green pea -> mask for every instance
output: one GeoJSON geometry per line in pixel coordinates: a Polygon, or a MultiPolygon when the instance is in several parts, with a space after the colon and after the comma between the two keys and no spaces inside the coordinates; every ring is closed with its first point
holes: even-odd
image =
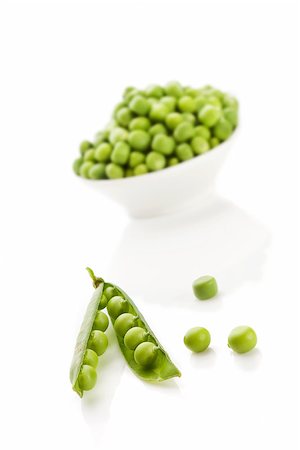
{"type": "Polygon", "coordinates": [[[150,109],[150,105],[147,99],[140,95],[137,95],[131,99],[129,106],[130,110],[137,114],[141,116],[143,116],[147,115],[150,109]]]}
{"type": "Polygon", "coordinates": [[[105,164],[101,163],[97,163],[99,164],[94,164],[93,167],[91,167],[88,173],[88,178],[91,179],[97,180],[101,179],[106,178],[105,169],[105,164]]]}
{"type": "Polygon", "coordinates": [[[206,104],[206,100],[205,96],[201,95],[199,95],[195,98],[196,110],[197,111],[199,112],[204,105],[206,104]]]}
{"type": "Polygon", "coordinates": [[[195,137],[194,137],[191,142],[191,146],[195,154],[198,155],[202,154],[208,151],[210,147],[209,148],[209,143],[203,137],[199,136],[195,137]]]}
{"type": "Polygon", "coordinates": [[[136,176],[140,175],[144,175],[144,174],[148,173],[148,169],[146,165],[146,164],[142,163],[144,164],[140,164],[136,166],[133,170],[133,174],[136,176]]]}
{"type": "Polygon", "coordinates": [[[87,347],[93,350],[97,353],[98,356],[102,355],[106,350],[108,345],[108,341],[107,337],[103,331],[97,330],[93,330],[91,333],[89,338],[87,347]]]}
{"type": "Polygon", "coordinates": [[[83,141],[80,145],[80,152],[82,156],[88,149],[93,148],[93,144],[91,142],[87,141],[83,141]]]}
{"type": "Polygon", "coordinates": [[[171,113],[167,115],[166,120],[165,120],[168,127],[172,130],[174,130],[179,124],[183,122],[183,115],[177,112],[171,112],[171,113]]]}
{"type": "Polygon", "coordinates": [[[136,363],[141,366],[149,368],[153,366],[157,358],[158,354],[158,347],[154,344],[151,342],[143,342],[137,346],[134,352],[134,358],[136,363]]]}
{"type": "Polygon", "coordinates": [[[238,108],[238,103],[237,99],[227,94],[224,94],[222,101],[223,105],[224,108],[229,107],[231,107],[237,110],[238,108]]]}
{"type": "Polygon", "coordinates": [[[146,117],[137,117],[133,119],[132,119],[129,125],[129,127],[130,131],[137,130],[142,130],[146,131],[150,128],[151,124],[150,120],[146,117]]]}
{"type": "Polygon", "coordinates": [[[114,328],[116,332],[119,336],[124,337],[128,330],[136,325],[136,324],[138,317],[130,313],[124,313],[120,315],[119,315],[114,324],[114,328]]]}
{"type": "Polygon", "coordinates": [[[167,134],[167,132],[166,128],[163,124],[159,123],[158,123],[154,125],[149,129],[149,133],[152,137],[156,135],[157,134],[167,134]]]}
{"type": "Polygon", "coordinates": [[[174,136],[177,142],[182,142],[190,140],[194,135],[194,128],[192,124],[188,122],[182,122],[175,128],[174,132],[174,136]]]}
{"type": "Polygon", "coordinates": [[[209,275],[207,275],[199,278],[195,280],[193,284],[193,288],[194,294],[198,299],[203,300],[209,299],[213,297],[217,294],[218,290],[218,288],[217,283],[215,278],[209,275]]]}
{"type": "Polygon", "coordinates": [[[201,125],[200,125],[196,127],[195,128],[195,137],[199,136],[202,137],[208,141],[210,139],[211,135],[210,129],[205,126],[201,125]]]}
{"type": "Polygon", "coordinates": [[[178,108],[183,112],[185,112],[192,113],[196,111],[196,103],[194,99],[194,98],[184,95],[186,96],[182,96],[178,101],[178,108]]]}
{"type": "Polygon", "coordinates": [[[116,179],[123,178],[124,176],[124,170],[121,166],[114,163],[111,163],[107,165],[105,169],[106,174],[109,179],[116,179]]]}
{"type": "Polygon", "coordinates": [[[159,153],[153,151],[149,153],[146,158],[146,164],[149,170],[151,171],[155,171],[163,169],[166,165],[166,160],[165,156],[159,153]]]}
{"type": "Polygon", "coordinates": [[[116,290],[113,286],[107,286],[109,287],[105,288],[103,296],[104,294],[108,302],[112,297],[119,295],[118,294],[116,290]]]}
{"type": "Polygon", "coordinates": [[[183,121],[185,121],[191,123],[193,125],[195,125],[196,121],[196,118],[194,114],[186,112],[184,112],[183,114],[182,112],[183,121]]]}
{"type": "Polygon", "coordinates": [[[94,165],[93,162],[89,161],[86,161],[85,163],[84,161],[79,170],[79,175],[84,178],[89,178],[89,172],[90,170],[93,166],[94,165]]]}
{"type": "Polygon", "coordinates": [[[124,101],[119,102],[115,107],[113,111],[113,116],[116,120],[117,116],[118,111],[125,107],[127,107],[127,103],[124,99],[124,101]]]}
{"type": "Polygon", "coordinates": [[[129,165],[132,169],[140,164],[144,163],[145,159],[145,154],[141,153],[142,152],[132,151],[129,158],[129,165]]]}
{"type": "Polygon", "coordinates": [[[226,107],[223,111],[224,118],[234,127],[236,127],[238,122],[238,114],[236,109],[232,107],[226,107]]]}
{"type": "Polygon", "coordinates": [[[209,143],[211,148],[214,148],[220,144],[220,142],[218,138],[214,137],[212,137],[211,139],[210,137],[209,143]]]}
{"type": "Polygon", "coordinates": [[[149,115],[150,119],[154,121],[160,122],[164,121],[169,112],[169,110],[167,106],[165,104],[156,102],[151,107],[151,109],[149,115]]]}
{"type": "Polygon", "coordinates": [[[148,97],[153,97],[157,99],[159,99],[164,96],[164,92],[163,88],[158,85],[151,85],[146,88],[145,92],[148,97]]]}
{"type": "Polygon", "coordinates": [[[90,349],[86,349],[83,360],[83,365],[87,365],[92,367],[96,369],[98,364],[98,357],[95,351],[90,349]]]}
{"type": "Polygon", "coordinates": [[[128,167],[125,171],[125,176],[126,178],[131,177],[134,175],[133,169],[129,168],[128,167]]]}
{"type": "MultiPolygon", "coordinates": [[[[168,162],[168,167],[171,167],[176,165],[179,164],[180,161],[179,160],[177,157],[173,157],[169,159],[168,162]]],[[[184,145],[186,144],[181,144],[184,145]]]]}
{"type": "Polygon", "coordinates": [[[206,104],[208,105],[203,106],[198,114],[198,118],[201,123],[208,127],[211,127],[217,123],[220,118],[221,114],[221,109],[218,107],[212,105],[206,104]]]}
{"type": "Polygon", "coordinates": [[[129,95],[130,97],[130,94],[135,93],[137,93],[138,92],[136,88],[131,86],[129,86],[125,88],[123,92],[123,98],[126,99],[127,99],[129,95]]]}
{"type": "Polygon", "coordinates": [[[107,310],[110,316],[114,319],[115,319],[122,314],[129,311],[128,310],[129,306],[127,301],[123,298],[120,296],[113,296],[108,302],[107,306],[107,310]]]}
{"type": "Polygon", "coordinates": [[[129,158],[130,154],[130,149],[129,145],[125,142],[118,141],[114,146],[111,156],[111,161],[116,164],[122,165],[126,164],[129,158]]]}
{"type": "Polygon", "coordinates": [[[184,343],[188,349],[189,348],[192,351],[197,353],[205,351],[208,347],[210,343],[211,339],[210,334],[208,330],[202,327],[194,327],[187,331],[187,332],[184,337],[184,343]]]}
{"type": "Polygon", "coordinates": [[[183,92],[183,89],[179,82],[174,81],[170,81],[165,87],[165,91],[168,96],[179,97],[181,96],[183,92]]]}
{"type": "Polygon", "coordinates": [[[111,159],[110,158],[112,152],[112,148],[111,144],[107,143],[108,142],[104,142],[100,144],[95,150],[94,156],[95,160],[102,163],[107,162],[111,159]]]}
{"type": "Polygon", "coordinates": [[[105,294],[102,294],[99,304],[98,309],[101,310],[106,308],[108,301],[108,300],[105,294]]]}
{"type": "Polygon", "coordinates": [[[197,97],[198,93],[198,90],[190,87],[185,87],[184,90],[184,94],[186,95],[194,98],[197,97]]]}
{"type": "Polygon", "coordinates": [[[222,103],[219,98],[213,95],[209,95],[211,96],[208,96],[206,100],[208,105],[209,104],[215,106],[221,109],[222,105],[222,103]]]}
{"type": "Polygon", "coordinates": [[[173,138],[164,134],[156,134],[152,142],[152,149],[155,151],[164,155],[170,155],[173,153],[175,146],[175,142],[173,138]]]}
{"type": "Polygon", "coordinates": [[[116,114],[116,119],[119,125],[123,127],[127,127],[129,124],[132,118],[132,114],[129,108],[125,107],[119,109],[116,114]]]}
{"type": "Polygon", "coordinates": [[[109,140],[112,145],[114,145],[119,141],[126,141],[128,138],[128,132],[126,129],[119,127],[114,127],[110,132],[109,136],[109,140]]]}
{"type": "Polygon", "coordinates": [[[174,97],[170,96],[165,96],[160,99],[160,102],[166,106],[168,108],[169,112],[173,112],[175,110],[176,106],[176,99],[174,97]]]}
{"type": "Polygon", "coordinates": [[[90,366],[91,365],[83,365],[78,376],[78,384],[80,389],[86,391],[90,390],[95,386],[97,379],[97,374],[95,368],[90,366]]]}
{"type": "Polygon", "coordinates": [[[94,161],[95,159],[95,153],[94,149],[88,149],[84,154],[83,158],[85,162],[86,161],[94,161]]]}
{"type": "Polygon", "coordinates": [[[78,158],[74,161],[73,166],[73,170],[77,176],[78,175],[80,174],[80,168],[83,162],[83,158],[81,157],[79,158],[78,158]]]}
{"type": "Polygon", "coordinates": [[[185,143],[181,144],[176,147],[176,151],[175,151],[177,156],[180,161],[185,161],[193,158],[194,156],[191,146],[188,144],[185,143]]]}
{"type": "Polygon", "coordinates": [[[104,332],[108,328],[109,322],[107,315],[103,312],[101,311],[97,311],[93,325],[93,329],[95,330],[99,330],[104,332]]]}
{"type": "Polygon", "coordinates": [[[223,141],[227,139],[228,139],[232,132],[233,128],[230,122],[224,118],[222,117],[221,117],[214,127],[213,130],[214,136],[218,138],[219,140],[223,141]]]}
{"type": "Polygon", "coordinates": [[[247,326],[238,326],[231,331],[228,338],[228,346],[233,350],[238,353],[245,353],[250,351],[256,346],[257,342],[257,337],[255,331],[251,327],[247,326]]]}
{"type": "Polygon", "coordinates": [[[135,150],[145,150],[149,147],[150,141],[150,136],[146,131],[140,130],[134,130],[129,133],[129,135],[128,140],[131,147],[135,150]]]}
{"type": "Polygon", "coordinates": [[[147,341],[149,333],[144,329],[140,327],[131,327],[126,333],[124,337],[124,343],[127,348],[131,350],[135,350],[137,346],[143,342],[147,341]]]}

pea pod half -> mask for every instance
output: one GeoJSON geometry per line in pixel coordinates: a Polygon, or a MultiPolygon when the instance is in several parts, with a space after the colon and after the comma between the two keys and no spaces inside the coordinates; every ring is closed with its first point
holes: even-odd
{"type": "MultiPolygon", "coordinates": [[[[160,343],[154,334],[144,318],[132,300],[122,289],[115,285],[110,283],[104,283],[104,294],[108,301],[107,306],[107,310],[116,333],[119,346],[128,364],[137,376],[146,381],[163,381],[176,376],[180,377],[181,373],[171,360],[169,356],[160,343]]],[[[98,286],[102,279],[98,279],[90,273],[94,282],[94,286],[98,286]]]]}
{"type": "Polygon", "coordinates": [[[85,390],[89,390],[93,388],[97,379],[96,369],[98,361],[98,356],[102,355],[106,350],[108,341],[104,332],[108,325],[108,318],[103,312],[98,310],[103,308],[102,304],[103,298],[104,281],[99,279],[96,288],[90,301],[77,339],[73,357],[70,370],[70,379],[74,391],[78,393],[81,398],[85,390]]]}

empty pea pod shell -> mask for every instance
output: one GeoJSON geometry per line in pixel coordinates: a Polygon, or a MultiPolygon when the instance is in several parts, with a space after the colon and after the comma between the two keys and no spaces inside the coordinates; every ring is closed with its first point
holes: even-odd
{"type": "MultiPolygon", "coordinates": [[[[154,343],[158,348],[158,356],[153,367],[147,368],[141,366],[137,364],[134,358],[134,351],[127,348],[124,343],[124,338],[116,334],[119,346],[124,357],[128,364],[135,374],[145,381],[163,381],[175,377],[180,377],[181,373],[171,360],[169,356],[155,336],[144,318],[132,300],[122,289],[115,285],[109,283],[105,283],[105,288],[112,287],[117,291],[117,294],[126,299],[129,305],[129,310],[127,311],[137,317],[135,326],[143,327],[148,333],[148,341],[154,343]]],[[[110,316],[113,326],[116,319],[110,316]]]]}
{"type": "Polygon", "coordinates": [[[96,288],[87,308],[85,316],[81,326],[79,334],[77,338],[76,344],[72,361],[70,371],[70,380],[72,384],[73,390],[78,393],[81,398],[83,395],[83,391],[80,387],[78,381],[78,377],[80,373],[81,368],[83,364],[83,360],[88,343],[89,338],[91,333],[102,295],[104,283],[100,281],[98,287],[96,288]]]}

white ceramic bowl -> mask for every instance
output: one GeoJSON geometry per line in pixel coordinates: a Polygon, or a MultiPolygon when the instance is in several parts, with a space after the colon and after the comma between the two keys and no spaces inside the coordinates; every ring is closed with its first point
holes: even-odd
{"type": "Polygon", "coordinates": [[[179,163],[178,165],[155,172],[139,176],[113,180],[88,180],[80,178],[85,184],[109,197],[124,207],[132,217],[150,217],[165,214],[188,207],[192,204],[198,204],[204,200],[212,190],[215,180],[217,174],[226,157],[231,146],[236,137],[237,131],[235,131],[231,137],[226,141],[210,151],[185,162],[179,163]]]}

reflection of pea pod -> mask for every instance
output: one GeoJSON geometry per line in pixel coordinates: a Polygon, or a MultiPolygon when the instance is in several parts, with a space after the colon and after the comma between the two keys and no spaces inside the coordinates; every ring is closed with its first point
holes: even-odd
{"type": "Polygon", "coordinates": [[[98,357],[106,350],[107,344],[107,338],[104,332],[108,325],[108,317],[98,309],[102,309],[101,302],[104,285],[103,280],[99,280],[98,286],[95,291],[90,301],[83,321],[80,330],[76,343],[70,371],[70,379],[74,390],[82,397],[84,390],[89,390],[94,387],[97,378],[96,369],[98,361],[98,357]]]}

